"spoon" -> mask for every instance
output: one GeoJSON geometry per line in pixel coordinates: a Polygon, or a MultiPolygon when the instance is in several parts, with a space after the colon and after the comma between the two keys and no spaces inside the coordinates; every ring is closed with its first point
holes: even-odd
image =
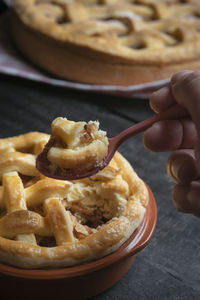
{"type": "Polygon", "coordinates": [[[107,155],[99,165],[95,166],[91,169],[87,170],[88,169],[83,169],[67,170],[66,174],[59,172],[55,174],[52,174],[49,169],[50,163],[47,158],[47,152],[49,151],[44,149],[42,153],[39,154],[36,160],[36,166],[39,171],[46,176],[56,179],[63,180],[74,180],[92,176],[107,166],[117,149],[123,142],[131,137],[135,136],[135,135],[144,131],[153,125],[156,121],[178,119],[188,116],[188,111],[180,106],[179,105],[175,105],[170,108],[149,118],[126,129],[116,136],[108,139],[109,141],[108,151],[107,155]]]}

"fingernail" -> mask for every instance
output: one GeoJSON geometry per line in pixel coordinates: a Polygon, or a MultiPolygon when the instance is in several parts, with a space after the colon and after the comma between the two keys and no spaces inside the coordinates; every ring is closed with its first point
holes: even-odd
{"type": "Polygon", "coordinates": [[[182,164],[182,160],[181,159],[177,159],[175,160],[169,164],[168,171],[169,176],[173,178],[172,179],[177,183],[180,183],[179,172],[180,174],[180,169],[182,164]]]}
{"type": "Polygon", "coordinates": [[[185,156],[185,157],[178,158],[174,160],[169,162],[168,165],[167,170],[169,175],[176,183],[181,184],[187,184],[196,179],[197,177],[197,171],[196,166],[192,158],[190,157],[185,156]]]}
{"type": "Polygon", "coordinates": [[[159,112],[160,110],[160,109],[161,103],[163,107],[163,99],[166,99],[168,95],[170,90],[169,86],[166,86],[156,91],[151,95],[150,100],[150,106],[155,112],[159,112]]]}

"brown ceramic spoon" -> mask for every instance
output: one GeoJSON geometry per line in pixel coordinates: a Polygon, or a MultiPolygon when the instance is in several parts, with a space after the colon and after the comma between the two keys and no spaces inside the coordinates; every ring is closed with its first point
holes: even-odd
{"type": "Polygon", "coordinates": [[[100,164],[89,170],[84,169],[66,170],[67,171],[66,175],[61,173],[51,174],[48,167],[50,163],[47,158],[47,151],[43,151],[37,158],[36,162],[36,166],[39,171],[46,176],[61,180],[74,180],[92,176],[107,166],[117,149],[123,142],[131,137],[135,136],[135,135],[144,131],[153,125],[156,121],[178,119],[188,116],[188,111],[180,106],[175,104],[174,106],[141,122],[136,124],[125,130],[113,138],[109,138],[108,154],[100,164]]]}

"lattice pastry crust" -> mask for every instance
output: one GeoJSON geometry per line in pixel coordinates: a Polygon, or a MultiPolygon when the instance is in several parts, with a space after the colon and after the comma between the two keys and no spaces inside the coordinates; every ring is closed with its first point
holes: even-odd
{"type": "Polygon", "coordinates": [[[15,137],[0,139],[0,174],[1,178],[0,195],[0,261],[12,265],[25,268],[59,267],[76,265],[103,257],[119,248],[142,222],[148,202],[148,192],[145,185],[133,170],[128,162],[117,152],[109,166],[92,177],[72,182],[46,178],[35,169],[35,157],[43,148],[49,139],[49,135],[37,132],[33,132],[15,137]]]}
{"type": "Polygon", "coordinates": [[[101,164],[103,160],[106,156],[108,151],[108,140],[106,136],[106,132],[99,129],[99,121],[90,121],[87,123],[82,121],[78,122],[71,121],[65,118],[58,117],[53,121],[51,126],[52,130],[52,134],[50,139],[48,143],[45,148],[47,152],[47,158],[50,163],[50,169],[51,173],[55,173],[58,168],[61,168],[63,173],[69,169],[82,169],[86,170],[91,168],[96,167],[101,164]]]}
{"type": "Polygon", "coordinates": [[[200,69],[200,4],[198,0],[96,0],[15,0],[13,23],[13,35],[17,45],[26,56],[41,67],[60,76],[73,80],[87,83],[128,85],[147,82],[169,77],[173,73],[182,69],[200,69]]]}

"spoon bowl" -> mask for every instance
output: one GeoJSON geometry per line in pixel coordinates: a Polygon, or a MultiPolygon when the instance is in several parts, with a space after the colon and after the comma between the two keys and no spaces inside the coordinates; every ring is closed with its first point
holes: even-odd
{"type": "Polygon", "coordinates": [[[188,111],[182,107],[178,105],[174,105],[168,109],[147,119],[128,128],[116,136],[108,139],[109,141],[108,151],[107,155],[99,165],[89,169],[65,169],[65,173],[60,172],[58,173],[51,173],[49,169],[50,163],[47,158],[47,151],[44,150],[43,152],[39,154],[36,160],[36,166],[39,171],[46,176],[56,179],[63,180],[76,180],[91,176],[95,174],[107,166],[110,161],[114,155],[119,146],[126,140],[144,131],[150,127],[156,122],[164,120],[180,119],[188,116],[188,111]]]}

